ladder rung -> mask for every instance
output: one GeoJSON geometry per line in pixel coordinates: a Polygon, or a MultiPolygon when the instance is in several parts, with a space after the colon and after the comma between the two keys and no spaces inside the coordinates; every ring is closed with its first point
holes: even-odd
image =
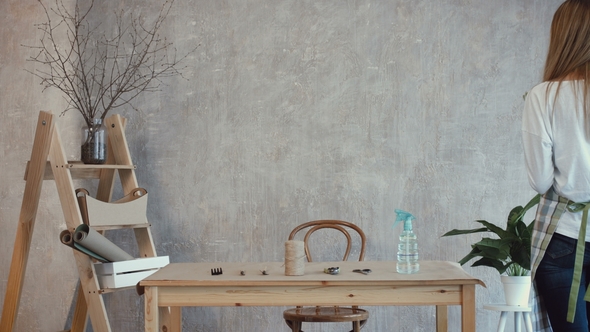
{"type": "Polygon", "coordinates": [[[149,223],[142,223],[144,224],[140,224],[120,225],[111,225],[91,226],[94,230],[99,231],[111,230],[120,229],[130,229],[143,228],[147,228],[151,226],[151,224],[149,223]]]}
{"type": "Polygon", "coordinates": [[[136,165],[126,165],[106,164],[100,164],[96,165],[92,164],[85,164],[80,161],[68,161],[67,167],[74,169],[136,169],[136,165]]]}
{"type": "Polygon", "coordinates": [[[102,294],[106,294],[120,291],[131,290],[136,290],[136,286],[126,286],[128,287],[112,288],[102,288],[98,291],[102,294]]]}
{"type": "MultiPolygon", "coordinates": [[[[124,170],[132,170],[136,169],[136,165],[121,165],[107,164],[97,165],[85,164],[79,161],[68,161],[68,164],[62,166],[70,169],[70,172],[73,179],[100,179],[101,170],[106,169],[117,170],[121,169],[124,170]]],[[[44,180],[54,180],[53,171],[50,162],[48,161],[45,167],[44,180]]],[[[25,182],[27,179],[30,161],[28,161],[26,167],[24,178],[25,182]]]]}

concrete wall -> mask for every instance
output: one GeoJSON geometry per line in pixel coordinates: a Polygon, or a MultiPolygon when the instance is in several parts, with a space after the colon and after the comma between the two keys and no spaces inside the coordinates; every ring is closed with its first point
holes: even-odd
{"type": "MultiPolygon", "coordinates": [[[[414,0],[298,0],[193,0],[176,2],[164,31],[182,54],[200,43],[198,50],[187,59],[185,77],[169,80],[161,92],[142,95],[138,101],[139,113],[129,108],[116,111],[129,119],[127,135],[140,184],[150,191],[149,216],[159,254],[169,255],[173,262],[282,261],[284,240],[295,225],[312,219],[331,218],[347,220],[362,226],[369,239],[367,260],[394,260],[399,229],[392,229],[395,207],[404,209],[418,216],[415,225],[423,260],[459,260],[479,237],[439,238],[447,229],[472,227],[474,218],[502,222],[513,205],[525,204],[534,193],[527,183],[520,140],[520,121],[524,93],[541,79],[552,13],[562,1],[414,0]]],[[[0,2],[0,265],[0,299],[4,297],[24,186],[24,167],[30,155],[38,110],[51,110],[58,115],[66,105],[59,91],[41,89],[39,80],[24,70],[34,70],[34,63],[24,61],[34,52],[20,44],[34,44],[40,36],[33,24],[44,21],[43,11],[35,0],[5,0],[0,2]]],[[[69,250],[58,242],[58,234],[65,226],[54,182],[44,183],[16,331],[55,331],[65,328],[78,276],[69,250]]],[[[192,308],[184,310],[184,327],[189,331],[285,331],[281,308],[192,308]]],[[[434,307],[372,307],[366,331],[434,331],[434,307]]],[[[106,301],[114,331],[140,331],[143,327],[143,300],[132,291],[109,295],[106,301]]],[[[495,331],[498,316],[483,309],[482,304],[504,300],[495,270],[464,267],[489,286],[477,289],[477,331],[495,331]]],[[[70,110],[58,123],[68,158],[79,159],[80,115],[70,110]]],[[[112,10],[155,12],[158,1],[123,1],[101,4],[103,17],[93,17],[109,23],[112,10]]],[[[459,309],[450,308],[450,331],[459,331],[459,309]]],[[[122,246],[132,251],[132,237],[123,234],[114,240],[130,243],[122,246]]],[[[326,325],[305,331],[337,331],[326,325]]],[[[95,183],[80,181],[77,185],[95,189],[95,183]]]]}

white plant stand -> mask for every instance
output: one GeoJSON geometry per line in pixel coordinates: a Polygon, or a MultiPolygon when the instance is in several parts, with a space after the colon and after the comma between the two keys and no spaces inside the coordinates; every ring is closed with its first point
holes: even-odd
{"type": "Polygon", "coordinates": [[[509,312],[513,312],[514,316],[515,332],[521,332],[521,321],[524,320],[525,324],[525,329],[529,332],[533,332],[531,318],[531,306],[517,306],[502,304],[487,304],[489,305],[484,305],[484,309],[501,312],[498,327],[498,332],[504,332],[507,316],[509,312]]]}

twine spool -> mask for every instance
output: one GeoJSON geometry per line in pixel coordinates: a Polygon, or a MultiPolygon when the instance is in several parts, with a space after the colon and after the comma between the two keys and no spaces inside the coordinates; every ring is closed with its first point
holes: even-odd
{"type": "Polygon", "coordinates": [[[304,275],[305,265],[305,255],[304,242],[302,241],[288,240],[290,241],[285,242],[285,275],[290,276],[299,276],[304,275]]]}

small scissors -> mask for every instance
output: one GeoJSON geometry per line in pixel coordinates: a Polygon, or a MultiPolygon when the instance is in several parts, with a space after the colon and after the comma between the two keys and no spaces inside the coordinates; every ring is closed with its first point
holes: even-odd
{"type": "Polygon", "coordinates": [[[354,269],[353,272],[361,273],[365,275],[366,275],[372,272],[372,270],[370,269],[354,269]]]}

